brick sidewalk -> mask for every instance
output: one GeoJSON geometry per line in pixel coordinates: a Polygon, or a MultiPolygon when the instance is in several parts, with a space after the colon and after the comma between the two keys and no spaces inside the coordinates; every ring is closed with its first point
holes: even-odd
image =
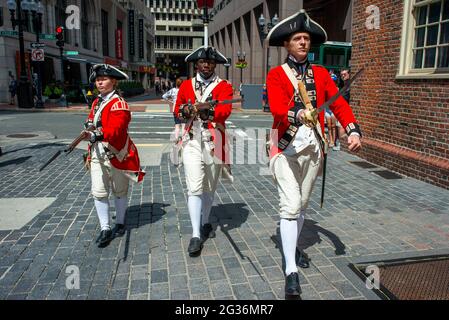
{"type": "MultiPolygon", "coordinates": [[[[56,197],[55,201],[19,230],[0,231],[0,299],[283,299],[284,280],[282,255],[276,244],[279,240],[276,190],[271,176],[258,174],[266,165],[233,165],[235,184],[220,182],[211,216],[218,237],[206,241],[201,257],[192,258],[186,253],[191,231],[186,201],[184,172],[170,165],[166,153],[161,166],[145,167],[147,173],[143,184],[131,186],[127,221],[127,232],[123,237],[114,239],[107,248],[99,249],[95,243],[99,227],[90,191],[90,179],[81,165],[81,149],[59,159],[43,172],[38,172],[37,167],[58,149],[57,145],[40,144],[3,147],[4,155],[0,157],[0,198],[56,197]],[[80,290],[66,290],[66,267],[72,265],[80,268],[80,290]]],[[[374,169],[363,169],[348,162],[361,159],[342,152],[332,152],[329,156],[324,209],[319,208],[321,178],[317,181],[301,237],[301,245],[311,259],[311,268],[299,270],[303,299],[378,299],[363,283],[348,271],[348,264],[355,261],[368,261],[449,252],[449,191],[412,179],[387,180],[373,173],[374,169]]]]}

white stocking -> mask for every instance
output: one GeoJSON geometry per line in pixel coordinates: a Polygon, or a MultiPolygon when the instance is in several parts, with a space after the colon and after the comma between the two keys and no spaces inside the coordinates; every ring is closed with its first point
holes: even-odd
{"type": "Polygon", "coordinates": [[[200,237],[201,212],[202,207],[202,203],[201,196],[190,195],[188,199],[188,206],[192,227],[192,238],[195,237],[200,237]]]}
{"type": "Polygon", "coordinates": [[[280,233],[281,235],[283,252],[285,260],[285,274],[288,276],[290,273],[297,272],[296,259],[295,260],[296,254],[296,244],[298,232],[298,222],[295,220],[280,219],[280,233]]]}
{"type": "Polygon", "coordinates": [[[98,217],[100,222],[101,230],[103,230],[110,229],[109,220],[109,203],[108,199],[99,200],[95,199],[94,201],[98,217]]]}

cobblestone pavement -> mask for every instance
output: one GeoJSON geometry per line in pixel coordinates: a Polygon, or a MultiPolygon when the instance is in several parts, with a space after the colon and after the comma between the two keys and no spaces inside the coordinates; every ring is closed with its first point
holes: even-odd
{"type": "MultiPolygon", "coordinates": [[[[76,150],[68,156],[63,155],[42,172],[36,169],[62,145],[40,143],[3,146],[4,155],[0,157],[0,195],[1,199],[55,197],[55,201],[20,229],[0,231],[0,299],[284,299],[283,260],[279,246],[277,193],[271,176],[266,175],[266,164],[241,164],[233,166],[234,183],[220,182],[211,216],[217,237],[206,241],[201,257],[191,258],[186,252],[191,233],[186,201],[186,187],[182,167],[177,169],[171,165],[165,152],[160,166],[145,166],[147,173],[143,184],[131,186],[125,236],[114,239],[108,247],[101,249],[94,243],[99,233],[99,226],[90,191],[90,178],[81,165],[82,150],[76,150]],[[66,289],[73,265],[79,269],[80,289],[66,289]]],[[[364,169],[351,163],[361,159],[343,152],[333,152],[329,156],[324,209],[319,208],[321,178],[317,181],[301,236],[301,246],[311,260],[311,268],[300,269],[301,299],[379,299],[348,267],[348,263],[449,253],[449,191],[409,178],[388,180],[372,172],[378,169],[364,169]]]]}

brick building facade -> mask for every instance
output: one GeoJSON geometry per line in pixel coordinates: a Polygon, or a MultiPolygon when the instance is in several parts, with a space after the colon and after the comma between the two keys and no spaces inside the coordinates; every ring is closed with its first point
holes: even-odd
{"type": "Polygon", "coordinates": [[[352,70],[356,71],[365,66],[365,75],[355,83],[351,91],[352,106],[364,133],[362,157],[369,161],[383,166],[400,173],[449,189],[449,0],[438,1],[416,0],[355,0],[353,4],[352,39],[353,46],[352,57],[352,70]],[[379,13],[379,23],[376,27],[376,9],[379,13]]]}

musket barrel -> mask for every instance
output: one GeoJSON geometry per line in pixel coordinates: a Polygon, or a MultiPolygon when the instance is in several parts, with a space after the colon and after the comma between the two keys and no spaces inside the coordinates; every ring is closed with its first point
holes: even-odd
{"type": "Polygon", "coordinates": [[[62,151],[60,150],[58,150],[46,163],[42,166],[40,166],[42,167],[38,170],[41,171],[47,166],[60,155],[62,151]]]}

